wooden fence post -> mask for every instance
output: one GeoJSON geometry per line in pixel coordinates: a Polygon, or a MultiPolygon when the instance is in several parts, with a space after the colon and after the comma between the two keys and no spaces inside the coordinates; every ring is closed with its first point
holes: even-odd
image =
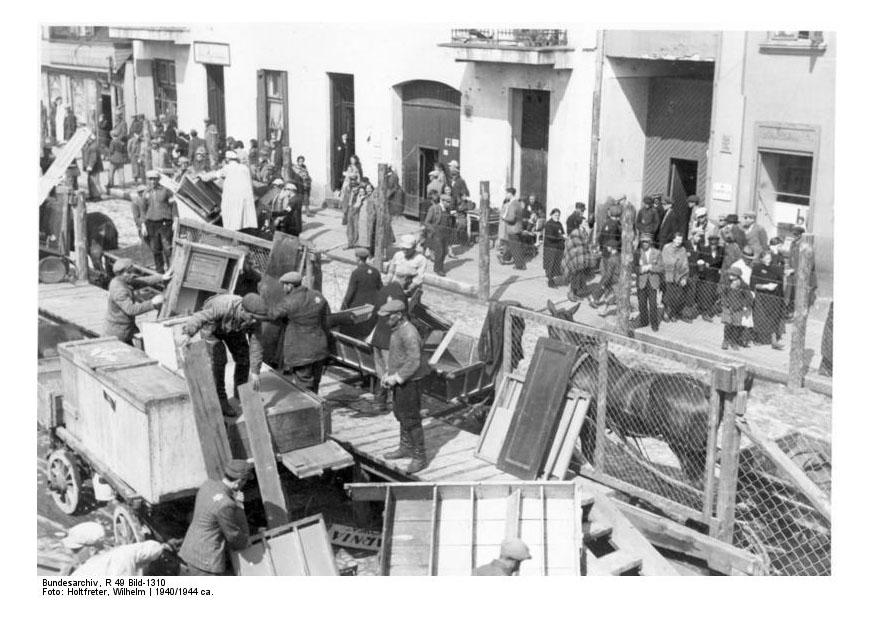
{"type": "Polygon", "coordinates": [[[593,464],[597,473],[604,473],[605,445],[606,419],[608,372],[609,363],[608,342],[605,338],[599,341],[598,354],[597,396],[596,419],[596,434],[593,464]]]}
{"type": "Polygon", "coordinates": [[[624,201],[622,216],[622,228],[620,270],[618,281],[615,288],[617,297],[617,331],[624,336],[631,336],[630,321],[631,308],[630,299],[630,289],[633,278],[632,274],[634,249],[634,226],[635,210],[632,204],[624,201]]]}
{"type": "Polygon", "coordinates": [[[76,203],[73,213],[73,224],[75,255],[75,264],[77,273],[76,282],[88,282],[88,276],[89,268],[88,263],[89,259],[86,220],[86,208],[85,191],[79,190],[76,194],[76,203]]]}
{"type": "Polygon", "coordinates": [[[724,542],[731,544],[733,539],[735,515],[740,441],[740,430],[736,424],[736,419],[745,415],[747,394],[744,390],[746,370],[743,364],[732,365],[736,381],[735,392],[725,393],[723,401],[722,439],[720,453],[720,468],[716,512],[716,521],[709,529],[711,535],[724,542]]]}
{"type": "Polygon", "coordinates": [[[813,237],[810,233],[802,237],[799,247],[798,262],[795,275],[796,280],[794,306],[793,329],[791,339],[789,376],[788,387],[792,389],[798,389],[802,387],[805,370],[805,345],[809,307],[811,272],[813,268],[813,237]]]}
{"type": "Polygon", "coordinates": [[[143,120],[143,133],[144,157],[144,164],[147,171],[152,169],[152,150],[151,141],[152,137],[151,132],[151,122],[145,118],[143,120]]]}
{"type": "Polygon", "coordinates": [[[60,212],[60,218],[58,234],[58,250],[61,256],[68,258],[69,252],[69,215],[70,189],[63,185],[57,186],[56,195],[61,207],[60,212]]]}
{"type": "Polygon", "coordinates": [[[376,215],[373,264],[382,272],[388,248],[388,239],[386,232],[391,225],[388,210],[386,186],[387,182],[388,165],[381,162],[378,166],[378,184],[375,191],[376,193],[375,205],[376,215]]]}
{"type": "Polygon", "coordinates": [[[512,368],[513,350],[512,333],[513,315],[512,317],[513,307],[506,307],[504,314],[502,363],[501,376],[497,379],[495,384],[499,385],[501,380],[511,372],[512,368]]]}
{"type": "MultiPolygon", "coordinates": [[[[282,157],[281,176],[285,182],[291,182],[291,151],[290,147],[282,147],[282,157]]],[[[298,193],[303,194],[303,188],[298,188],[298,193]]]]}
{"type": "Polygon", "coordinates": [[[478,283],[479,283],[478,297],[480,301],[488,301],[490,294],[490,276],[489,235],[490,193],[490,185],[489,181],[480,181],[480,217],[478,225],[479,271],[478,283]]]}

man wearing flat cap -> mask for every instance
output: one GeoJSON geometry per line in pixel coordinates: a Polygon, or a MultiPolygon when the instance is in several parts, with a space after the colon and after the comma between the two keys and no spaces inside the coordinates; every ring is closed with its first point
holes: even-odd
{"type": "Polygon", "coordinates": [[[619,204],[610,204],[607,210],[607,218],[599,231],[597,239],[598,245],[604,255],[607,256],[609,252],[608,245],[615,242],[620,243],[622,238],[622,229],[621,218],[623,207],[619,204]]]}
{"type": "Polygon", "coordinates": [[[512,576],[517,575],[522,561],[532,559],[528,546],[521,540],[517,538],[511,538],[503,541],[500,548],[499,558],[485,565],[476,568],[473,573],[473,576],[512,576]]]}
{"type": "Polygon", "coordinates": [[[422,362],[422,344],[419,334],[407,317],[404,303],[399,300],[391,299],[379,309],[379,315],[385,317],[391,332],[386,371],[381,378],[381,386],[392,390],[394,414],[400,425],[398,448],[383,455],[387,459],[411,459],[407,469],[407,474],[414,474],[427,466],[424,433],[420,416],[421,404],[420,380],[427,372],[427,368],[422,362]]]}
{"type": "Polygon", "coordinates": [[[452,199],[451,195],[445,193],[433,198],[423,223],[425,229],[427,242],[434,254],[434,271],[436,275],[445,276],[444,261],[448,251],[454,227],[450,211],[452,199]]]}
{"type": "Polygon", "coordinates": [[[287,234],[295,236],[299,236],[303,229],[302,217],[303,201],[298,192],[297,186],[293,183],[289,182],[284,184],[284,190],[280,205],[281,212],[275,221],[275,229],[287,234]]]}
{"type": "Polygon", "coordinates": [[[658,331],[660,319],[657,307],[657,293],[661,284],[663,265],[661,253],[653,247],[653,238],[647,234],[642,234],[639,243],[639,249],[634,256],[634,263],[637,274],[637,293],[639,309],[639,328],[649,324],[654,332],[658,331]]]}
{"type": "Polygon", "coordinates": [[[290,374],[294,383],[304,389],[317,394],[325,360],[328,356],[328,329],[327,320],[330,310],[328,303],[322,294],[303,285],[302,273],[297,272],[288,272],[279,278],[286,295],[269,314],[271,320],[285,323],[282,367],[284,373],[290,374]]]}
{"type": "Polygon", "coordinates": [[[759,257],[764,251],[768,250],[768,242],[769,238],[765,229],[756,222],[756,212],[752,211],[743,214],[741,226],[745,234],[747,245],[752,248],[754,256],[759,257]]]}
{"type": "Polygon", "coordinates": [[[708,238],[712,235],[718,235],[718,230],[717,225],[708,219],[708,212],[706,207],[700,206],[694,209],[693,213],[693,217],[690,222],[688,234],[688,239],[694,247],[701,242],[707,244],[708,238]]]}
{"type": "Polygon", "coordinates": [[[140,302],[134,301],[133,292],[135,288],[153,285],[169,280],[172,275],[171,271],[161,275],[139,277],[135,274],[133,260],[126,258],[121,258],[115,262],[113,267],[114,277],[110,282],[108,289],[108,299],[107,312],[105,320],[104,335],[114,337],[127,344],[131,344],[134,334],[138,331],[135,320],[137,316],[160,307],[164,299],[162,294],[156,295],[149,300],[140,302]]]}
{"type": "Polygon", "coordinates": [[[181,562],[180,576],[218,576],[228,574],[229,564],[226,551],[246,549],[249,545],[249,528],[244,510],[242,489],[251,476],[253,466],[246,461],[234,459],[225,464],[222,480],[207,480],[199,489],[196,496],[193,516],[178,554],[181,562]]]}
{"type": "Polygon", "coordinates": [[[719,236],[716,232],[709,235],[707,240],[700,239],[695,248],[695,268],[698,280],[695,292],[696,306],[703,319],[710,322],[715,314],[719,283],[721,279],[721,273],[724,256],[719,236]]]}
{"type": "Polygon", "coordinates": [[[427,261],[423,255],[417,251],[417,241],[415,236],[411,234],[401,235],[398,245],[399,249],[391,259],[387,271],[388,281],[396,281],[401,284],[408,299],[420,288],[424,280],[427,261]]]}
{"type": "Polygon", "coordinates": [[[160,173],[156,170],[151,170],[146,173],[149,188],[144,192],[142,200],[145,211],[142,215],[143,221],[140,231],[144,239],[148,242],[153,255],[156,271],[162,273],[170,267],[173,247],[173,237],[178,225],[179,216],[175,198],[172,192],[167,188],[160,186],[160,173]]]}
{"type": "Polygon", "coordinates": [[[207,299],[202,309],[189,317],[182,329],[183,333],[190,338],[199,332],[207,345],[211,361],[212,371],[223,416],[236,417],[236,413],[228,401],[225,385],[225,369],[227,362],[226,345],[234,361],[234,398],[238,396],[238,387],[250,380],[255,389],[259,389],[259,375],[263,359],[263,349],[260,321],[266,319],[267,309],[263,298],[256,293],[249,293],[243,297],[233,294],[218,294],[207,299]]]}
{"type": "MultiPolygon", "coordinates": [[[[350,275],[347,289],[339,310],[345,310],[365,305],[372,305],[378,311],[377,303],[379,292],[382,287],[382,281],[379,271],[367,262],[370,256],[368,248],[356,248],[355,253],[359,263],[350,275]]],[[[371,333],[377,321],[377,315],[375,311],[369,320],[358,324],[343,326],[341,329],[342,333],[358,339],[363,340],[371,333]]]]}
{"type": "Polygon", "coordinates": [[[654,236],[657,234],[661,219],[660,213],[656,207],[652,196],[645,196],[642,201],[642,206],[637,212],[634,225],[638,235],[647,234],[654,236]]]}

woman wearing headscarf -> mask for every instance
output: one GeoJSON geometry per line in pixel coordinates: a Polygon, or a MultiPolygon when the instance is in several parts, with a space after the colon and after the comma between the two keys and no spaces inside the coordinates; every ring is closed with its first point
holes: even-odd
{"type": "Polygon", "coordinates": [[[565,244],[562,262],[562,271],[570,286],[568,297],[570,301],[580,301],[586,297],[586,282],[589,265],[589,238],[586,221],[584,219],[578,228],[569,232],[568,240],[565,244]]]}
{"type": "Polygon", "coordinates": [[[557,207],[551,210],[549,218],[544,225],[543,258],[543,265],[547,279],[549,288],[556,288],[557,286],[555,279],[562,274],[562,261],[565,245],[565,232],[560,219],[561,212],[557,207]]]}
{"type": "Polygon", "coordinates": [[[761,253],[758,261],[753,264],[750,282],[750,286],[755,295],[753,307],[753,323],[754,341],[763,344],[771,344],[772,348],[780,350],[784,348],[780,340],[784,332],[783,277],[783,268],[777,263],[773,261],[773,256],[768,249],[761,253]]]}

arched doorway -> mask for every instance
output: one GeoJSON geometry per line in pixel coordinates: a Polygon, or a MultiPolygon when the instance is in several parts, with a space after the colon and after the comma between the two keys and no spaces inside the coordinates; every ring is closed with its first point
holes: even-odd
{"type": "Polygon", "coordinates": [[[429,181],[428,174],[435,162],[447,163],[453,160],[459,160],[460,107],[461,93],[457,89],[439,82],[424,80],[415,80],[399,85],[402,103],[402,148],[401,179],[405,197],[405,213],[418,217],[420,202],[426,198],[426,188],[429,181]]]}

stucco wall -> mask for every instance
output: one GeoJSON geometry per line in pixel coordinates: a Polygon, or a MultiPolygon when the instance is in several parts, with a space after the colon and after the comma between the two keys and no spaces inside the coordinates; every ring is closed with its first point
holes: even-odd
{"type": "Polygon", "coordinates": [[[806,228],[815,235],[816,261],[821,291],[824,296],[832,294],[834,205],[834,154],[836,39],[835,33],[825,33],[826,48],[822,53],[765,51],[759,46],[767,40],[766,32],[750,32],[747,38],[744,89],[746,104],[745,108],[743,146],[739,179],[739,210],[749,210],[754,207],[757,166],[756,123],[769,122],[814,126],[819,130],[819,147],[815,157],[812,183],[814,195],[812,213],[806,228]]]}

